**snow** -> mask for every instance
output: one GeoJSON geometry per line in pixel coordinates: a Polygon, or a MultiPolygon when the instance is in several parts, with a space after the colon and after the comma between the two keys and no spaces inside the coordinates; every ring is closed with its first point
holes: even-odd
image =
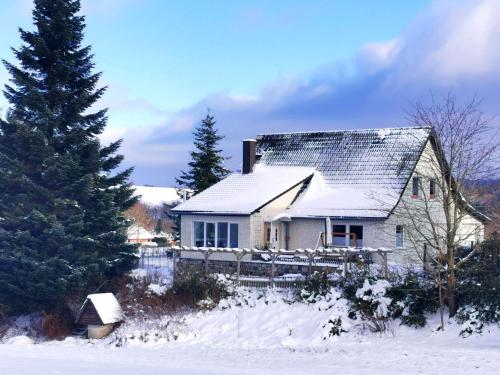
{"type": "Polygon", "coordinates": [[[171,205],[178,203],[181,199],[178,194],[176,188],[166,187],[144,186],[135,185],[131,187],[136,190],[135,191],[136,196],[140,195],[140,202],[148,206],[153,207],[160,207],[164,204],[171,205]]]}
{"type": "Polygon", "coordinates": [[[385,218],[393,207],[395,206],[399,198],[399,191],[390,188],[377,186],[347,185],[334,185],[325,183],[323,176],[319,172],[315,172],[306,190],[293,205],[289,210],[289,214],[293,217],[374,217],[385,218]]]}
{"type": "Polygon", "coordinates": [[[137,241],[142,240],[146,240],[151,241],[155,237],[157,236],[153,233],[149,231],[142,226],[138,224],[134,223],[127,230],[127,235],[128,239],[132,241],[135,240],[137,241]]]}
{"type": "Polygon", "coordinates": [[[115,296],[111,293],[99,293],[97,294],[91,294],[87,296],[87,300],[91,301],[96,309],[104,325],[118,322],[123,320],[123,315],[122,310],[115,296]]]}
{"type": "MultiPolygon", "coordinates": [[[[126,374],[173,374],[177,375],[250,374],[346,374],[423,374],[438,373],[443,375],[460,373],[483,374],[497,374],[500,357],[499,329],[491,327],[481,335],[474,335],[466,339],[459,337],[460,326],[452,321],[448,322],[444,332],[435,330],[439,323],[438,314],[430,317],[426,328],[416,329],[395,324],[390,333],[376,334],[361,330],[357,321],[347,318],[348,305],[335,289],[325,297],[316,298],[316,303],[292,302],[295,298],[290,292],[239,290],[237,296],[224,300],[214,309],[209,311],[180,313],[155,319],[149,318],[126,322],[108,338],[101,340],[88,340],[77,338],[34,344],[32,340],[24,336],[10,338],[0,345],[0,373],[19,374],[36,372],[46,374],[70,373],[75,375],[93,373],[126,374]],[[329,336],[331,321],[341,318],[343,333],[339,336],[329,336]]],[[[365,284],[360,290],[381,294],[386,285],[382,283],[365,284]]]]}
{"type": "Polygon", "coordinates": [[[249,214],[291,188],[297,185],[313,174],[314,169],[302,167],[287,167],[256,165],[252,173],[245,174],[233,173],[223,180],[197,195],[176,207],[173,211],[181,212],[186,211],[192,212],[249,214]]]}
{"type": "MultiPolygon", "coordinates": [[[[291,303],[287,293],[249,291],[230,299],[224,300],[213,310],[205,312],[181,314],[163,318],[163,321],[147,320],[128,322],[105,340],[90,340],[69,338],[64,341],[35,344],[24,336],[12,338],[0,347],[0,373],[17,374],[34,373],[52,374],[69,373],[78,375],[91,373],[128,374],[222,375],[255,374],[263,375],[328,374],[426,374],[437,373],[445,375],[461,373],[480,374],[497,374],[500,357],[499,329],[492,329],[481,336],[475,335],[465,339],[458,337],[460,326],[449,321],[444,332],[435,329],[438,325],[438,316],[431,316],[429,325],[421,330],[395,325],[393,331],[382,335],[358,331],[355,321],[346,320],[347,306],[336,292],[313,303],[291,303]],[[329,338],[329,321],[339,317],[343,320],[342,328],[349,332],[329,338]]],[[[373,291],[385,286],[372,286],[373,291]]]]}

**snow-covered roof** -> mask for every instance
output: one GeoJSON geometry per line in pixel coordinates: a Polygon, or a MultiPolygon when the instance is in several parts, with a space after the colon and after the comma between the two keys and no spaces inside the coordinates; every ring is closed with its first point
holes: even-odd
{"type": "Polygon", "coordinates": [[[136,196],[140,196],[140,202],[148,206],[155,207],[162,206],[163,204],[172,205],[178,203],[181,199],[178,194],[176,188],[171,187],[167,187],[145,186],[134,185],[135,193],[136,196]]]}
{"type": "Polygon", "coordinates": [[[172,211],[181,212],[204,213],[249,214],[256,210],[305,180],[313,174],[314,169],[303,167],[287,167],[256,165],[252,173],[245,174],[237,173],[233,173],[223,180],[176,207],[172,211]]]}
{"type": "Polygon", "coordinates": [[[119,322],[123,320],[123,313],[118,301],[112,293],[99,293],[97,294],[91,294],[87,296],[87,301],[90,300],[95,308],[103,324],[110,324],[119,322]]]}
{"type": "Polygon", "coordinates": [[[132,224],[127,230],[127,235],[128,239],[133,240],[147,240],[155,238],[155,234],[149,231],[142,226],[137,224],[132,224]]]}
{"type": "Polygon", "coordinates": [[[409,128],[393,128],[358,130],[270,134],[257,135],[257,153],[260,157],[259,163],[271,166],[294,166],[311,167],[321,173],[326,184],[333,185],[373,185],[403,188],[409,178],[431,132],[431,128],[425,127],[413,127],[409,128]]]}
{"type": "Polygon", "coordinates": [[[302,181],[306,182],[300,194],[286,213],[292,217],[385,218],[395,206],[413,171],[431,134],[431,127],[413,127],[409,128],[395,128],[273,134],[257,135],[257,162],[252,173],[232,175],[177,207],[174,211],[206,213],[240,213],[249,214],[302,181]],[[313,172],[315,177],[307,179],[313,172]]]}
{"type": "Polygon", "coordinates": [[[347,185],[336,185],[326,184],[321,174],[316,172],[304,191],[287,212],[292,217],[317,217],[356,218],[386,218],[389,212],[397,203],[400,195],[392,189],[379,186],[347,185]]]}

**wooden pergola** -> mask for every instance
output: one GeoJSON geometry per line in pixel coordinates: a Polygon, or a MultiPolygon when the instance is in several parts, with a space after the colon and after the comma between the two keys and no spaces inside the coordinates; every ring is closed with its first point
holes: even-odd
{"type": "Polygon", "coordinates": [[[275,249],[265,250],[253,248],[227,248],[205,247],[190,247],[186,246],[180,247],[176,246],[167,249],[173,252],[173,272],[175,278],[176,268],[176,261],[178,252],[194,252],[202,254],[204,260],[205,272],[209,273],[209,259],[212,254],[223,253],[234,255],[236,264],[236,279],[239,284],[240,277],[241,263],[244,256],[249,255],[268,255],[271,262],[271,274],[270,278],[271,286],[273,286],[276,272],[276,262],[280,256],[287,256],[306,257],[310,275],[312,272],[313,264],[315,264],[315,258],[320,257],[332,257],[337,256],[343,260],[343,273],[344,277],[348,276],[350,259],[352,255],[372,255],[377,254],[381,257],[384,276],[388,277],[388,255],[393,250],[385,248],[378,248],[376,249],[368,247],[359,248],[347,247],[332,247],[312,249],[294,249],[296,250],[275,249]]]}

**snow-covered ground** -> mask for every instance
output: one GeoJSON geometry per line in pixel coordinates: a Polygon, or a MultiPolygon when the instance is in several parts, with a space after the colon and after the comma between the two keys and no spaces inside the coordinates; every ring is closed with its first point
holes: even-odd
{"type": "Polygon", "coordinates": [[[434,330],[438,325],[437,316],[431,317],[427,327],[420,329],[404,327],[395,322],[390,332],[380,335],[363,331],[356,322],[346,319],[346,303],[334,294],[314,304],[294,302],[285,294],[252,291],[221,302],[217,308],[204,313],[190,313],[159,319],[128,321],[107,339],[95,341],[71,338],[61,342],[44,342],[35,344],[25,336],[12,337],[0,346],[0,374],[23,374],[36,372],[46,374],[173,374],[177,375],[210,374],[384,374],[497,374],[500,361],[500,330],[492,327],[483,334],[464,338],[459,337],[460,326],[449,321],[444,332],[434,330]],[[336,337],[328,337],[328,319],[342,316],[343,326],[348,332],[336,337]]]}
{"type": "Polygon", "coordinates": [[[168,374],[178,375],[245,374],[316,374],[499,374],[500,348],[498,337],[459,339],[446,334],[397,337],[358,337],[354,339],[341,339],[330,345],[310,350],[270,349],[245,349],[235,341],[232,348],[215,348],[208,345],[166,344],[155,346],[129,346],[120,348],[97,345],[84,345],[78,342],[49,343],[35,345],[25,344],[5,344],[0,346],[0,374],[30,374],[36,372],[42,374],[168,374]]]}

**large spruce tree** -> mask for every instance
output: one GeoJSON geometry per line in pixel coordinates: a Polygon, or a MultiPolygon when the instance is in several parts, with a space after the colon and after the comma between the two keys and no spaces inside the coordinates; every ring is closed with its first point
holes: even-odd
{"type": "Polygon", "coordinates": [[[82,46],[86,19],[79,14],[80,0],[35,0],[33,13],[34,31],[19,30],[24,45],[13,51],[18,63],[3,62],[11,76],[10,84],[5,86],[4,93],[10,104],[10,109],[5,119],[0,121],[0,302],[14,313],[48,309],[62,303],[74,290],[85,288],[91,277],[118,274],[131,269],[134,247],[126,243],[127,222],[121,213],[135,203],[128,180],[132,169],[114,173],[124,157],[116,154],[121,141],[102,147],[97,136],[103,132],[107,121],[106,109],[95,110],[95,105],[106,89],[97,87],[100,73],[95,73],[90,46],[82,46]]]}
{"type": "Polygon", "coordinates": [[[175,180],[182,187],[193,189],[195,194],[204,190],[223,179],[230,172],[222,165],[226,158],[221,155],[222,150],[218,148],[219,143],[224,137],[219,135],[215,126],[216,122],[213,116],[208,113],[193,133],[195,138],[194,143],[196,150],[191,152],[191,160],[188,164],[189,168],[187,172],[181,171],[181,176],[175,180]]]}

